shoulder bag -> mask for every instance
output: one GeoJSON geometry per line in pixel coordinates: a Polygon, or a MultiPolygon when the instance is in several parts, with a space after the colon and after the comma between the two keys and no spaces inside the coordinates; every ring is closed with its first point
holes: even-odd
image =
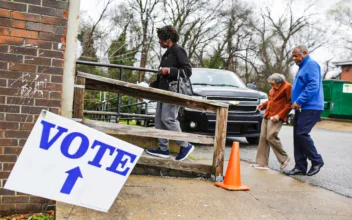
{"type": "Polygon", "coordinates": [[[192,85],[190,80],[186,75],[183,69],[178,69],[177,80],[169,83],[169,91],[186,95],[192,96],[193,94],[192,85]],[[183,76],[184,77],[180,77],[180,72],[182,72],[183,76]]]}

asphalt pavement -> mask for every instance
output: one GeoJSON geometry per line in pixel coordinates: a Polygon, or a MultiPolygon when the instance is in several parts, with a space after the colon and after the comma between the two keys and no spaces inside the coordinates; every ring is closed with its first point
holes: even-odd
{"type": "MultiPolygon", "coordinates": [[[[322,155],[325,165],[317,175],[309,177],[307,176],[293,176],[303,182],[315,185],[332,191],[351,198],[352,196],[352,168],[351,170],[352,162],[352,132],[339,131],[317,128],[313,128],[311,135],[317,148],[318,152],[322,155]]],[[[244,138],[229,138],[226,149],[225,160],[227,160],[231,149],[231,145],[232,141],[239,141],[241,146],[241,160],[253,163],[255,162],[257,145],[248,144],[244,138]]],[[[292,169],[294,165],[293,148],[293,126],[283,126],[279,134],[279,136],[285,149],[292,159],[286,169],[288,170],[292,169]]],[[[279,171],[279,164],[272,150],[270,153],[269,168],[275,170],[279,171]]]]}

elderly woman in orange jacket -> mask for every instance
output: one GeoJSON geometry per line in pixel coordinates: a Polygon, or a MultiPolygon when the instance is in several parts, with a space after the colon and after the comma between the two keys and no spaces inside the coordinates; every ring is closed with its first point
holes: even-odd
{"type": "Polygon", "coordinates": [[[283,148],[280,140],[278,134],[282,126],[282,123],[285,121],[288,114],[291,110],[291,99],[292,85],[286,81],[284,76],[282,74],[274,73],[268,78],[268,82],[271,84],[272,88],[269,92],[269,97],[268,101],[263,103],[256,108],[259,110],[265,110],[264,117],[262,123],[261,130],[261,134],[257,151],[256,162],[257,163],[252,166],[258,169],[268,169],[268,162],[269,158],[270,148],[271,147],[278,160],[280,164],[280,168],[283,169],[286,167],[290,160],[290,158],[287,154],[283,148]]]}

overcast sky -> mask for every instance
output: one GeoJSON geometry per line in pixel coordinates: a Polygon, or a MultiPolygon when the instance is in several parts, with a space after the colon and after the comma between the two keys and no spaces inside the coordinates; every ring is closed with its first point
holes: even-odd
{"type": "MultiPolygon", "coordinates": [[[[98,19],[101,11],[102,11],[105,4],[108,0],[81,0],[81,4],[80,8],[81,8],[82,15],[85,19],[90,18],[94,21],[98,19]]],[[[322,66],[326,60],[333,58],[332,52],[339,55],[335,56],[334,61],[343,60],[344,58],[343,54],[339,54],[335,48],[331,48],[327,46],[318,49],[310,55],[317,60],[322,66]]],[[[321,18],[320,22],[326,23],[328,29],[333,25],[337,24],[331,24],[331,21],[327,21],[325,16],[328,9],[332,7],[338,0],[318,0],[316,12],[320,14],[321,18]]],[[[282,0],[274,0],[277,2],[274,4],[272,4],[273,13],[279,14],[283,8],[279,5],[282,0]]],[[[300,0],[295,1],[297,9],[295,9],[299,12],[301,8],[305,8],[303,7],[312,1],[300,0]]],[[[117,5],[124,2],[124,0],[116,0],[108,7],[117,7],[117,5]]],[[[246,0],[248,1],[252,1],[253,4],[257,4],[261,6],[265,0],[246,0]]],[[[108,26],[108,23],[104,24],[108,26]]]]}

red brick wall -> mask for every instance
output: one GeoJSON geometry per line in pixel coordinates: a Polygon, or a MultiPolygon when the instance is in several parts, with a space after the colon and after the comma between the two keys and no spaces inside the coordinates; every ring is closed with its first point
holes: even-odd
{"type": "Polygon", "coordinates": [[[352,65],[347,65],[349,66],[344,66],[342,67],[341,80],[347,81],[351,81],[352,83],[352,65]]]}
{"type": "Polygon", "coordinates": [[[43,108],[60,114],[62,86],[63,64],[65,45],[65,34],[67,25],[68,1],[44,0],[0,0],[0,216],[16,213],[30,212],[40,212],[47,200],[7,190],[3,188],[10,173],[38,115],[43,108]]]}

